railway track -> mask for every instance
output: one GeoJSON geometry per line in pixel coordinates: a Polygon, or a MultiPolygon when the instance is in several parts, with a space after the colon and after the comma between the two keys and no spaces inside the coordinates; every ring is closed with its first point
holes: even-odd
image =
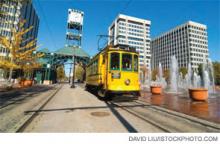
{"type": "MultiPolygon", "coordinates": [[[[53,98],[63,86],[63,84],[59,86],[60,87],[56,89],[42,104],[40,104],[39,108],[30,114],[28,112],[28,115],[26,115],[26,119],[25,117],[24,120],[16,126],[14,133],[15,132],[19,133],[24,131],[33,120],[37,117],[39,113],[38,112],[42,110],[53,98]]],[[[26,114],[27,114],[27,112],[25,112],[26,114]]]]}
{"type": "MultiPolygon", "coordinates": [[[[173,111],[157,106],[155,106],[140,100],[124,101],[113,101],[115,100],[106,102],[107,103],[114,108],[121,109],[149,124],[155,127],[163,132],[171,133],[172,132],[220,132],[220,126],[219,124],[200,119],[195,117],[173,111]]],[[[41,104],[40,105],[36,111],[35,109],[32,113],[28,113],[27,117],[17,128],[15,132],[23,132],[38,115],[39,111],[43,110],[48,103],[49,103],[62,87],[64,85],[62,85],[57,89],[41,104]]]]}
{"type": "Polygon", "coordinates": [[[220,132],[220,126],[219,124],[200,119],[195,117],[180,113],[156,106],[154,106],[148,103],[138,100],[133,100],[135,101],[125,102],[121,101],[123,102],[118,101],[114,102],[115,101],[109,102],[109,103],[114,106],[119,108],[133,115],[138,118],[147,122],[164,132],[215,132],[220,132]]]}

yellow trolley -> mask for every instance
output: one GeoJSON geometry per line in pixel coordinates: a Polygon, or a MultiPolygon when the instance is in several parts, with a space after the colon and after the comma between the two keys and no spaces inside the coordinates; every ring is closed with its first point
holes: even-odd
{"type": "Polygon", "coordinates": [[[92,58],[86,69],[86,89],[89,90],[93,90],[97,91],[98,96],[105,98],[108,98],[112,96],[112,93],[123,94],[131,94],[134,96],[139,96],[140,86],[138,77],[139,69],[138,65],[139,57],[138,53],[135,50],[135,49],[123,46],[119,46],[111,47],[113,46],[108,46],[105,48],[92,58]]]}

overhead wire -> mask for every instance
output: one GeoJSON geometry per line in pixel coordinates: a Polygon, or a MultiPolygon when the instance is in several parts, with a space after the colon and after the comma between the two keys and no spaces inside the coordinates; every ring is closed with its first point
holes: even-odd
{"type": "Polygon", "coordinates": [[[52,32],[50,28],[45,14],[44,11],[43,7],[41,5],[40,1],[38,0],[35,1],[38,3],[40,10],[42,13],[43,18],[46,25],[47,29],[48,30],[51,41],[55,49],[57,49],[57,46],[55,40],[54,40],[52,32]]]}
{"type": "Polygon", "coordinates": [[[133,0],[129,0],[121,11],[122,12],[118,12],[121,13],[125,12],[125,11],[128,7],[132,1],[133,0]]]}
{"type": "MultiPolygon", "coordinates": [[[[131,4],[132,0],[128,0],[124,7],[116,14],[116,18],[118,14],[121,14],[125,12],[130,4],[131,4]]],[[[99,43],[100,39],[104,37],[105,38],[108,36],[106,35],[107,36],[99,35],[97,36],[103,36],[99,38],[98,43],[98,49],[100,50],[101,49],[99,43]]],[[[114,36],[110,36],[106,39],[106,42],[102,45],[105,45],[102,47],[105,47],[108,43],[108,38],[110,37],[110,38],[114,36]]]]}

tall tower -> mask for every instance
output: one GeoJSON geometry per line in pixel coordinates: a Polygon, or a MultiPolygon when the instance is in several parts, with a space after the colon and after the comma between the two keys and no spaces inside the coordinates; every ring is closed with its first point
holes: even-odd
{"type": "Polygon", "coordinates": [[[76,47],[81,48],[82,33],[83,23],[84,12],[74,9],[68,9],[68,16],[67,25],[66,42],[67,46],[72,46],[76,47]]]}
{"type": "Polygon", "coordinates": [[[66,39],[66,43],[67,47],[68,47],[72,48],[73,52],[73,56],[72,59],[73,63],[72,67],[72,74],[69,75],[72,75],[71,88],[73,88],[75,87],[74,83],[75,79],[75,65],[77,61],[77,55],[75,49],[81,49],[82,31],[83,25],[83,21],[84,13],[81,11],[74,9],[68,9],[68,13],[67,28],[66,39]]]}

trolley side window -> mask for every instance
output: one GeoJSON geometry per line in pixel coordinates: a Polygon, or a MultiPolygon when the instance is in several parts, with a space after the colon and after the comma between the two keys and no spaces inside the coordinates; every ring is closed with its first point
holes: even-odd
{"type": "Polygon", "coordinates": [[[119,70],[120,66],[120,54],[118,53],[111,53],[111,55],[110,59],[111,57],[110,62],[110,69],[113,70],[119,70]]]}
{"type": "Polygon", "coordinates": [[[132,55],[130,54],[123,53],[122,56],[122,70],[129,71],[133,70],[132,69],[132,55]]]}
{"type": "Polygon", "coordinates": [[[136,55],[134,55],[134,71],[138,71],[138,56],[136,55]]]}

